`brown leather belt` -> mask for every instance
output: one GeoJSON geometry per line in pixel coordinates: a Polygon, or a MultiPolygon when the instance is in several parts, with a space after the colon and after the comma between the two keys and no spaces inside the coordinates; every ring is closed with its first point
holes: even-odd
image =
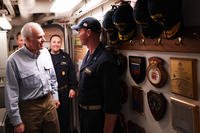
{"type": "Polygon", "coordinates": [[[100,105],[83,105],[79,104],[79,105],[82,109],[89,110],[99,110],[103,107],[100,105]]]}
{"type": "Polygon", "coordinates": [[[46,93],[48,94],[42,96],[35,99],[32,100],[34,101],[39,101],[47,99],[49,96],[50,98],[50,93],[46,93]]]}

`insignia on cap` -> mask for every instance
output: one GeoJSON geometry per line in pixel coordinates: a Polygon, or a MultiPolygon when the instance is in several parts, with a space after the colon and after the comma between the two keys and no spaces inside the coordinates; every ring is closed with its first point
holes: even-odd
{"type": "Polygon", "coordinates": [[[65,74],[65,71],[63,71],[61,72],[62,76],[65,76],[66,72],[65,74]]]}

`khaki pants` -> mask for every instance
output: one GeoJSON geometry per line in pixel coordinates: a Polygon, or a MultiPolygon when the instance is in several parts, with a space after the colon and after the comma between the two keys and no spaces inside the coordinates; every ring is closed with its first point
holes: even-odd
{"type": "Polygon", "coordinates": [[[20,101],[19,104],[20,113],[22,120],[25,125],[25,133],[60,133],[59,124],[57,113],[55,106],[52,101],[52,100],[50,93],[47,97],[34,100],[20,101]]]}

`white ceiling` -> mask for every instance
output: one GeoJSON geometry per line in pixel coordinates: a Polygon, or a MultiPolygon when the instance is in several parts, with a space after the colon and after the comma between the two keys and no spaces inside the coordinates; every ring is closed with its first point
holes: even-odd
{"type": "MultiPolygon", "coordinates": [[[[4,5],[3,7],[7,9],[8,13],[6,15],[12,26],[20,26],[27,22],[32,21],[40,23],[54,22],[61,23],[73,23],[78,19],[90,12],[92,12],[96,9],[100,7],[100,10],[105,11],[105,6],[109,5],[109,8],[111,5],[107,3],[119,3],[121,0],[81,0],[81,2],[71,10],[66,12],[60,13],[54,13],[50,11],[50,9],[52,5],[55,0],[2,0],[4,5]],[[96,5],[90,6],[90,5],[92,3],[96,5]]],[[[134,3],[137,0],[128,0],[134,3]]],[[[68,0],[62,0],[63,1],[65,1],[66,6],[68,0]]],[[[73,1],[71,0],[69,0],[69,1],[73,1]]],[[[125,0],[123,0],[123,1],[127,1],[125,0]]]]}
{"type": "MultiPolygon", "coordinates": [[[[9,14],[6,14],[8,20],[11,20],[11,24],[14,26],[22,25],[27,22],[30,21],[34,21],[39,23],[43,23],[48,21],[52,21],[57,20],[55,21],[61,20],[67,22],[72,21],[76,19],[76,17],[80,17],[80,14],[83,14],[83,12],[80,12],[79,9],[83,6],[88,4],[89,0],[83,0],[75,7],[71,10],[67,12],[59,13],[54,13],[50,11],[50,9],[54,1],[55,0],[3,0],[3,3],[8,11],[9,14]],[[77,15],[77,11],[79,14],[79,15],[77,15]],[[75,13],[76,11],[76,14],[73,13],[75,13]]],[[[103,2],[106,0],[101,1],[103,2]]],[[[91,0],[94,1],[96,0],[91,0]]]]}

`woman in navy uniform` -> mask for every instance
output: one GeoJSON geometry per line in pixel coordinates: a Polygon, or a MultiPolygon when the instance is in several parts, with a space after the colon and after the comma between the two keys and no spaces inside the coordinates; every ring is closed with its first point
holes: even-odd
{"type": "Polygon", "coordinates": [[[70,98],[74,98],[75,96],[75,88],[77,88],[77,80],[74,65],[69,55],[61,49],[62,41],[61,37],[59,35],[55,34],[56,35],[52,35],[50,39],[50,52],[55,70],[57,78],[58,84],[58,92],[59,96],[60,104],[59,108],[57,109],[60,125],[60,127],[61,133],[68,133],[70,130],[70,115],[73,115],[71,114],[70,113],[70,98]]]}
{"type": "Polygon", "coordinates": [[[110,52],[105,49],[105,45],[100,42],[101,25],[100,25],[99,21],[91,17],[87,17],[81,21],[78,25],[72,26],[72,29],[79,31],[79,37],[82,45],[87,45],[88,51],[84,59],[80,69],[79,92],[78,97],[79,101],[80,121],[80,127],[81,133],[113,133],[114,126],[118,115],[120,111],[120,102],[119,73],[119,68],[117,62],[114,57],[110,52]]]}

